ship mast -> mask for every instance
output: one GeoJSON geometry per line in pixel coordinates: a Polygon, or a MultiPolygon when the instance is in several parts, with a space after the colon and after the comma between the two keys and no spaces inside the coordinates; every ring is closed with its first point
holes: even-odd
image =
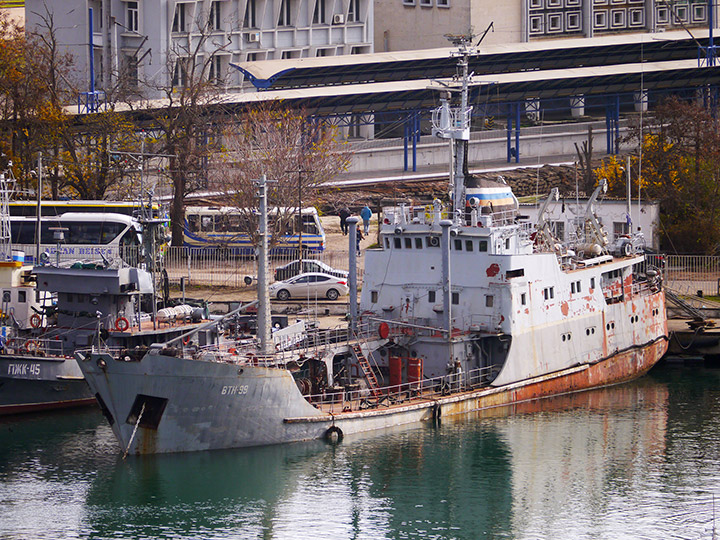
{"type": "Polygon", "coordinates": [[[442,83],[447,94],[440,97],[441,106],[433,112],[433,134],[440,138],[449,139],[451,151],[450,188],[453,201],[453,215],[455,220],[465,212],[465,179],[463,171],[467,144],[470,138],[470,124],[472,107],[468,106],[469,68],[469,56],[478,54],[476,49],[472,45],[473,34],[449,35],[444,36],[459,48],[450,55],[458,57],[458,71],[457,76],[461,83],[460,89],[454,88],[442,83]],[[449,92],[460,92],[460,107],[450,107],[449,92]]]}
{"type": "Polygon", "coordinates": [[[10,223],[9,204],[10,199],[15,187],[15,180],[11,170],[12,164],[9,164],[8,171],[8,179],[5,173],[0,173],[0,262],[5,262],[12,261],[12,244],[10,223]]]}

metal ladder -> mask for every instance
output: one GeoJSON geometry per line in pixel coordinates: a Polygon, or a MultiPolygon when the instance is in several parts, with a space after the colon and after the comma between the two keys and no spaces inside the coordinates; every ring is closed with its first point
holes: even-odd
{"type": "Polygon", "coordinates": [[[364,354],[359,344],[352,344],[350,347],[359,365],[368,384],[370,390],[373,397],[377,398],[381,397],[382,394],[380,390],[377,378],[368,360],[364,354]]]}

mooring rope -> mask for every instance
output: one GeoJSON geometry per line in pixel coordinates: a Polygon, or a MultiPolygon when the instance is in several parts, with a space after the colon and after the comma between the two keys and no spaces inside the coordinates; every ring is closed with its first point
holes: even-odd
{"type": "Polygon", "coordinates": [[[132,443],[135,436],[145,408],[145,403],[143,403],[132,433],[129,442],[125,451],[123,455],[123,460],[125,460],[129,452],[132,443]]]}

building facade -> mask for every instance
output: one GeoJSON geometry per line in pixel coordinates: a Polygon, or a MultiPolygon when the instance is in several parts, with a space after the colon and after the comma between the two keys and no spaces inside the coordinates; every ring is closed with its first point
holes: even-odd
{"type": "Polygon", "coordinates": [[[93,74],[96,90],[110,88],[121,78],[131,87],[148,83],[153,87],[182,85],[184,81],[183,59],[192,53],[208,59],[207,76],[228,92],[241,88],[243,75],[230,64],[258,60],[285,59],[367,53],[373,52],[373,0],[208,0],[186,1],[162,0],[26,0],[26,23],[29,28],[42,30],[41,14],[47,9],[52,15],[59,43],[74,55],[78,81],[86,81],[89,90],[91,79],[90,61],[94,67],[93,74]],[[91,24],[93,48],[89,48],[91,24]]]}
{"type": "MultiPolygon", "coordinates": [[[[493,30],[485,37],[484,44],[501,44],[525,42],[541,39],[569,37],[592,37],[622,32],[650,32],[708,26],[708,0],[504,0],[500,2],[496,0],[375,0],[375,50],[379,52],[444,47],[449,43],[444,35],[463,33],[472,28],[475,33],[482,33],[492,22],[493,30]]],[[[716,4],[715,24],[717,24],[718,9],[716,4]]]]}

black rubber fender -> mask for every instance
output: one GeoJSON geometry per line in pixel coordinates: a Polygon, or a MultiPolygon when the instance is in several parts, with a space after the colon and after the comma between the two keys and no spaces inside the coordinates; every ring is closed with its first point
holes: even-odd
{"type": "Polygon", "coordinates": [[[333,425],[326,430],[324,437],[326,441],[334,443],[339,443],[343,438],[343,433],[341,429],[337,426],[333,425]]]}

